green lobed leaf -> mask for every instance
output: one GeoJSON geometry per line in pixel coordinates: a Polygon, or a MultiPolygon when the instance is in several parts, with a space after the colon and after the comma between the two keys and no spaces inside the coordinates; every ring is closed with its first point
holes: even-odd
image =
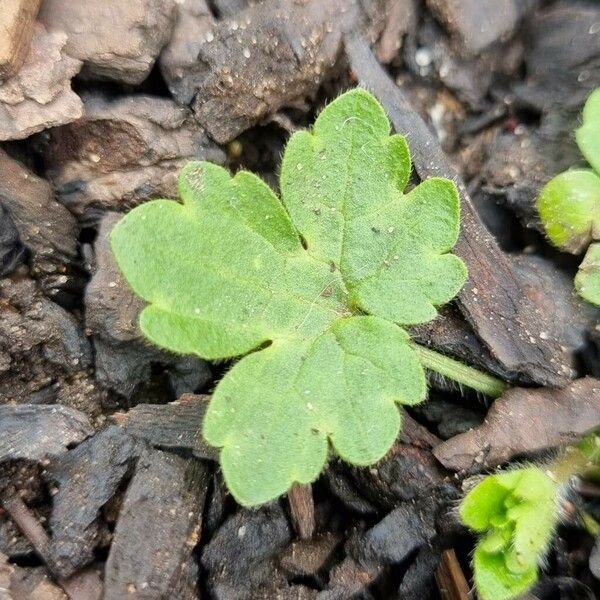
{"type": "Polygon", "coordinates": [[[583,111],[583,123],[581,127],[576,130],[576,140],[580,150],[590,165],[594,168],[596,172],[600,173],[600,88],[596,88],[590,95],[586,101],[583,111]]]}
{"type": "Polygon", "coordinates": [[[481,547],[477,547],[474,554],[473,562],[475,583],[480,600],[511,600],[519,596],[533,586],[537,580],[537,570],[534,566],[521,573],[515,573],[507,568],[502,554],[485,552],[481,547]]]}
{"type": "Polygon", "coordinates": [[[600,177],[591,170],[578,169],[564,172],[556,176],[545,185],[537,201],[537,207],[547,235],[550,241],[558,247],[569,252],[577,254],[586,248],[592,239],[597,239],[600,235],[600,177]]]}
{"type": "Polygon", "coordinates": [[[547,550],[559,515],[556,499],[557,493],[557,484],[551,477],[537,468],[522,469],[522,476],[514,491],[514,497],[519,499],[520,503],[507,511],[510,518],[515,524],[511,553],[514,555],[514,563],[520,566],[519,570],[529,568],[532,564],[536,564],[547,550]]]}
{"type": "MultiPolygon", "coordinates": [[[[589,95],[583,110],[583,124],[576,132],[576,139],[580,150],[594,170],[580,169],[563,172],[552,179],[543,189],[537,201],[538,210],[546,232],[551,242],[562,249],[577,254],[583,252],[591,242],[600,240],[600,87],[589,95]]],[[[576,276],[575,285],[578,292],[586,301],[600,306],[600,244],[591,244],[576,276]]]]}
{"type": "Polygon", "coordinates": [[[589,302],[600,306],[600,243],[592,243],[589,247],[575,277],[575,287],[580,296],[589,302]]]}
{"type": "Polygon", "coordinates": [[[487,476],[466,495],[461,503],[459,510],[463,523],[472,529],[479,532],[489,529],[495,518],[503,522],[505,521],[505,503],[521,476],[519,470],[487,476]]]}
{"type": "Polygon", "coordinates": [[[110,238],[117,262],[134,291],[148,303],[139,320],[142,331],[153,343],[173,351],[215,360],[244,355],[217,385],[204,419],[203,434],[209,443],[219,448],[223,475],[234,497],[244,505],[261,504],[285,492],[292,484],[313,482],[324,467],[330,445],[341,458],[355,465],[370,465],[385,456],[400,430],[400,416],[396,403],[414,404],[424,399],[426,392],[424,370],[406,332],[399,325],[423,322],[436,316],[436,307],[453,298],[466,279],[466,269],[461,260],[449,253],[457,238],[459,226],[459,199],[454,183],[440,179],[427,180],[407,194],[402,193],[410,175],[410,161],[404,137],[390,135],[390,125],[378,102],[364,90],[354,90],[341,96],[322,111],[311,132],[294,133],[284,153],[281,178],[282,201],[256,176],[243,171],[232,177],[222,168],[208,163],[191,163],[180,173],[179,188],[182,204],[162,199],[141,205],[122,218],[110,238]]]}
{"type": "Polygon", "coordinates": [[[537,580],[537,565],[546,553],[559,516],[557,499],[559,486],[550,475],[535,467],[528,467],[488,476],[464,497],[459,513],[465,524],[481,534],[474,556],[474,573],[479,596],[483,599],[498,600],[515,598],[537,580]]]}
{"type": "Polygon", "coordinates": [[[407,194],[402,194],[410,173],[410,160],[406,142],[401,135],[390,135],[390,124],[381,106],[364,91],[354,91],[333,101],[317,119],[312,132],[300,132],[291,137],[284,155],[281,172],[282,200],[313,256],[336,266],[341,272],[348,289],[351,306],[402,324],[416,324],[433,319],[437,313],[435,307],[446,303],[456,295],[466,280],[466,268],[460,259],[448,253],[457,241],[459,230],[459,201],[456,186],[449,179],[431,178],[407,194]]]}

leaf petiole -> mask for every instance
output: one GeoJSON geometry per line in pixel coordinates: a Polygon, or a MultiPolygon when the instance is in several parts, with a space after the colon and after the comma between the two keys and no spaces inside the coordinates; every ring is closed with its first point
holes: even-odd
{"type": "Polygon", "coordinates": [[[430,370],[434,371],[459,383],[484,394],[492,398],[496,398],[509,388],[508,384],[501,380],[433,350],[412,342],[411,345],[417,353],[420,360],[424,367],[430,370]]]}

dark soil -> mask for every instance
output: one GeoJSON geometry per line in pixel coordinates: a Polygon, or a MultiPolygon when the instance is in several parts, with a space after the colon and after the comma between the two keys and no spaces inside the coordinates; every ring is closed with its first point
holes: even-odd
{"type": "MultiPolygon", "coordinates": [[[[544,239],[533,203],[542,185],[557,172],[582,162],[572,137],[586,96],[600,84],[600,3],[592,0],[141,0],[87,0],[17,0],[28,9],[15,17],[0,11],[0,29],[25,40],[8,59],[0,55],[0,600],[124,600],[382,599],[419,600],[473,597],[469,559],[475,540],[458,521],[455,510],[468,478],[511,462],[541,458],[600,425],[600,312],[574,295],[572,282],[580,258],[558,253],[544,239]],[[434,376],[428,402],[405,413],[402,434],[386,458],[372,468],[358,469],[334,460],[313,487],[295,487],[287,497],[254,511],[240,508],[226,492],[213,451],[198,433],[209,395],[228,365],[171,355],[144,342],[136,325],[142,302],[132,295],[114,263],[106,237],[122,212],[148,199],[175,195],[175,174],[189,159],[198,158],[257,172],[275,187],[282,150],[291,132],[310,125],[326,102],[356,84],[369,88],[384,106],[396,131],[406,135],[413,155],[415,181],[437,174],[456,180],[462,195],[462,234],[456,250],[469,265],[470,283],[436,321],[414,329],[415,339],[508,381],[513,387],[497,404],[434,376]]],[[[600,593],[600,542],[581,526],[581,510],[600,520],[600,486],[581,480],[564,499],[564,518],[531,599],[590,600],[600,593]]]]}

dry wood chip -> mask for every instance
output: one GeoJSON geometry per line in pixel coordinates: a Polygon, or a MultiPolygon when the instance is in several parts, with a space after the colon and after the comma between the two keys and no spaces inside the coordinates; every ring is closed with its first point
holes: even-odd
{"type": "Polygon", "coordinates": [[[493,404],[484,422],[480,427],[454,437],[434,448],[434,455],[446,467],[455,471],[496,466],[520,455],[551,449],[572,442],[583,434],[600,426],[600,380],[588,377],[573,382],[570,386],[559,390],[514,388],[509,390],[493,404]]]}

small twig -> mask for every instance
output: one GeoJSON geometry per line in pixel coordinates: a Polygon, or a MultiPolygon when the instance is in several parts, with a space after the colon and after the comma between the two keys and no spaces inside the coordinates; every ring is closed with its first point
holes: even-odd
{"type": "Polygon", "coordinates": [[[50,538],[33,513],[16,493],[9,497],[5,496],[2,500],[2,505],[23,534],[29,541],[54,578],[71,600],[99,600],[102,593],[102,583],[98,575],[92,570],[85,571],[67,580],[62,579],[57,576],[50,550],[50,538]]]}
{"type": "Polygon", "coordinates": [[[298,535],[301,539],[309,539],[314,535],[315,526],[314,505],[311,485],[306,485],[294,484],[288,492],[288,498],[292,523],[298,535]]]}
{"type": "Polygon", "coordinates": [[[440,595],[443,600],[471,600],[468,583],[465,577],[454,550],[452,549],[443,551],[440,562],[435,574],[435,578],[440,595]]]}
{"type": "Polygon", "coordinates": [[[23,534],[33,546],[37,554],[46,564],[51,571],[53,571],[50,550],[50,540],[48,535],[34,515],[19,496],[15,494],[10,497],[3,498],[2,505],[23,534]]]}

